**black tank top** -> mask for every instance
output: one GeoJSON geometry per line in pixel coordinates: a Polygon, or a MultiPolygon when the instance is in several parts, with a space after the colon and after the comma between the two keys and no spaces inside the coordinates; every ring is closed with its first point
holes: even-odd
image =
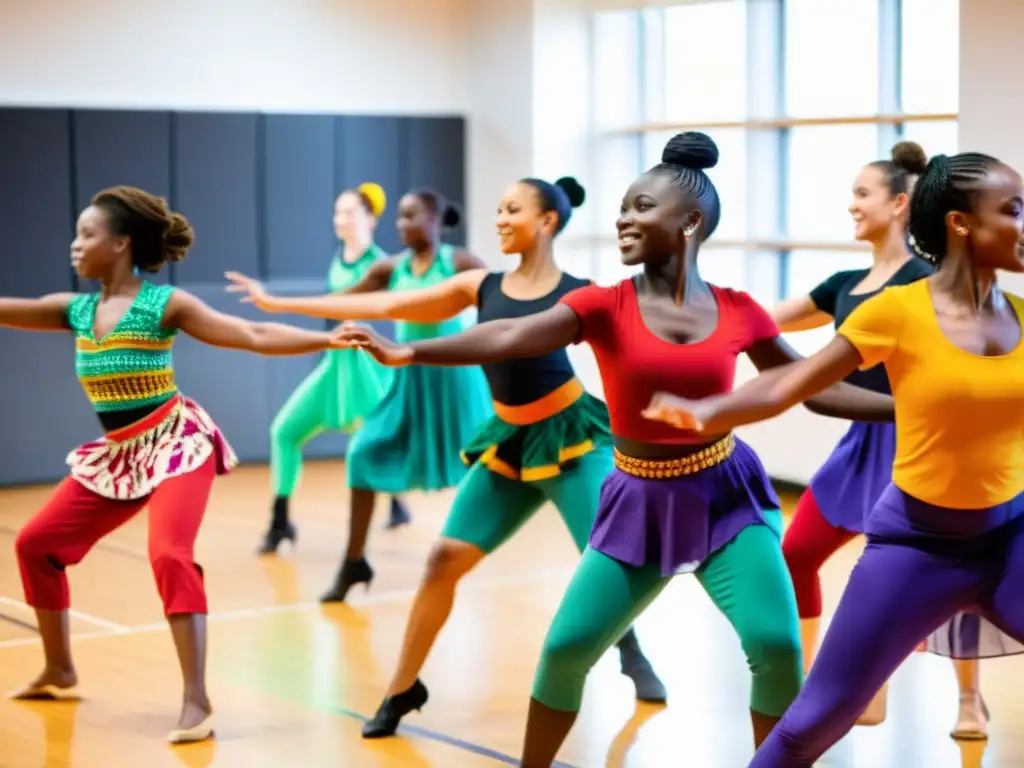
{"type": "MultiPolygon", "coordinates": [[[[542,356],[489,363],[482,366],[494,400],[500,403],[513,406],[522,405],[538,400],[575,377],[575,373],[569,360],[566,350],[563,348],[542,356]]],[[[557,304],[561,297],[575,289],[589,285],[590,281],[564,273],[556,288],[545,296],[529,300],[519,300],[509,297],[502,292],[501,285],[504,273],[490,273],[483,279],[478,292],[478,323],[492,320],[523,317],[539,313],[557,304]]]]}
{"type": "MultiPolygon", "coordinates": [[[[894,273],[884,285],[875,291],[856,294],[850,293],[869,273],[869,269],[844,271],[834,274],[810,292],[810,297],[818,309],[833,316],[837,331],[852,312],[868,299],[878,295],[885,287],[906,285],[927,277],[933,273],[933,269],[929,263],[918,257],[913,257],[894,273]]],[[[878,364],[866,370],[856,370],[844,380],[849,384],[883,394],[891,394],[891,386],[884,365],[878,364]]]]}

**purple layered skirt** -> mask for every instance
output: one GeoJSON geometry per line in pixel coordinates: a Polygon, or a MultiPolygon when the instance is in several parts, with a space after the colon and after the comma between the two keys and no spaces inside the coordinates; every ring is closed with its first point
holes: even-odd
{"type": "Polygon", "coordinates": [[[809,487],[824,518],[834,527],[856,533],[864,533],[866,521],[879,497],[891,481],[895,450],[895,425],[890,423],[854,422],[825,462],[812,477],[809,487]]]}
{"type": "MultiPolygon", "coordinates": [[[[881,496],[866,525],[868,540],[875,538],[889,542],[905,541],[947,557],[952,556],[956,568],[968,572],[980,569],[983,573],[992,566],[991,557],[1011,538],[1024,535],[1024,493],[1009,502],[985,509],[971,510],[945,508],[916,499],[890,483],[881,496]]],[[[932,633],[926,640],[925,649],[937,655],[960,659],[974,659],[998,657],[1024,653],[1024,645],[1006,634],[981,614],[981,607],[976,607],[958,613],[932,633]]]]}
{"type": "Polygon", "coordinates": [[[724,462],[690,475],[665,479],[645,479],[628,474],[617,468],[608,475],[602,486],[597,517],[590,536],[590,547],[624,564],[634,566],[657,565],[663,576],[694,572],[712,555],[726,545],[749,525],[766,524],[781,533],[764,513],[780,509],[780,503],[763,466],[754,451],[737,438],[733,452],[724,462]]]}

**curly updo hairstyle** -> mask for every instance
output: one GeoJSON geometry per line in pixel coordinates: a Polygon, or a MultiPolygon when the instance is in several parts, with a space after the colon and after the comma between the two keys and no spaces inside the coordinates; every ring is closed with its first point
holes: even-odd
{"type": "Polygon", "coordinates": [[[133,265],[143,272],[156,273],[167,263],[183,261],[194,242],[194,232],[188,220],[180,214],[169,209],[166,199],[138,188],[127,186],[117,186],[97,192],[91,200],[91,204],[105,213],[111,233],[117,236],[127,236],[131,243],[133,265]]]}

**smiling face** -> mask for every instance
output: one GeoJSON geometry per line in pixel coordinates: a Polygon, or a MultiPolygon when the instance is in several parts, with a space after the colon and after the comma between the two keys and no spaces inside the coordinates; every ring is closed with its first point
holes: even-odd
{"type": "Polygon", "coordinates": [[[509,186],[498,207],[496,225],[500,248],[504,254],[521,254],[535,248],[540,237],[552,237],[557,226],[558,218],[554,211],[543,212],[540,193],[530,184],[518,182],[509,186]]]}
{"type": "Polygon", "coordinates": [[[853,199],[848,209],[854,221],[854,236],[856,240],[873,243],[881,243],[887,239],[894,226],[904,231],[909,199],[905,193],[893,195],[884,171],[880,168],[870,165],[863,168],[857,177],[853,186],[853,199]]]}
{"type": "Polygon", "coordinates": [[[80,277],[88,279],[100,279],[109,272],[117,261],[126,257],[130,252],[130,240],[127,236],[111,234],[108,215],[97,206],[91,205],[81,212],[76,225],[76,236],[71,245],[71,264],[80,277]]]}
{"type": "Polygon", "coordinates": [[[625,193],[617,222],[619,248],[623,264],[632,265],[665,262],[682,251],[687,233],[694,234],[701,221],[701,215],[697,203],[680,189],[667,174],[645,173],[636,179],[625,193]]]}
{"type": "Polygon", "coordinates": [[[990,167],[987,174],[974,185],[972,212],[950,212],[946,217],[947,227],[952,229],[954,233],[965,229],[969,243],[968,252],[976,266],[1024,273],[1024,188],[1021,177],[1016,171],[1002,164],[995,164],[990,167]]]}

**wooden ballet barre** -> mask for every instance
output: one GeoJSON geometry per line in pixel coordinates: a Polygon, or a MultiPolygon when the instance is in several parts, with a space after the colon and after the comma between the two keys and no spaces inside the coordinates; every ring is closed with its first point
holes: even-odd
{"type": "Polygon", "coordinates": [[[733,129],[762,130],[800,127],[878,124],[885,125],[896,125],[914,122],[949,122],[958,120],[959,113],[901,113],[854,116],[826,117],[781,117],[765,119],[754,119],[738,121],[668,122],[645,123],[604,129],[599,132],[604,135],[615,135],[660,132],[703,131],[720,129],[733,129]]]}

